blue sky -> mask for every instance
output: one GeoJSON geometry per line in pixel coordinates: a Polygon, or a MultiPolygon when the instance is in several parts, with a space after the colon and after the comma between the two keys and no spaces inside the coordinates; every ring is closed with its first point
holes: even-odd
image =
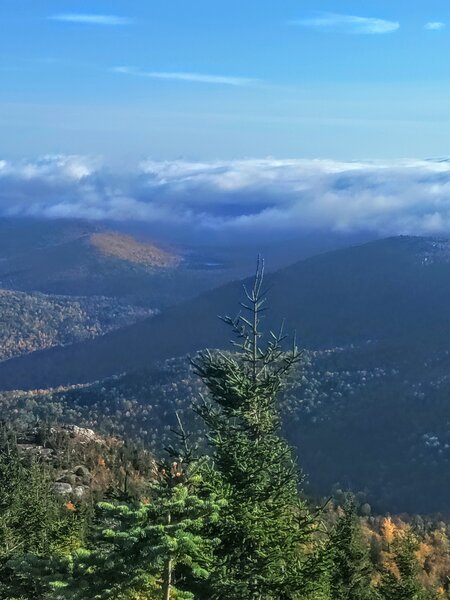
{"type": "Polygon", "coordinates": [[[102,1],[90,0],[0,0],[0,155],[13,159],[59,153],[102,155],[114,161],[133,161],[139,157],[204,160],[267,156],[341,159],[446,156],[450,154],[450,4],[443,0],[324,1],[318,0],[226,0],[102,1]]]}

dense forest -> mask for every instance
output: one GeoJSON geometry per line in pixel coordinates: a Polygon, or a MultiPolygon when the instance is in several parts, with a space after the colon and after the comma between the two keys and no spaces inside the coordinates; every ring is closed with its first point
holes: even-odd
{"type": "Polygon", "coordinates": [[[39,293],[27,293],[10,290],[0,289],[0,361],[47,348],[66,345],[89,339],[135,322],[151,315],[155,312],[148,308],[133,306],[112,298],[91,296],[85,297],[52,296],[39,293]]]}
{"type": "Polygon", "coordinates": [[[396,516],[377,514],[363,494],[335,488],[330,497],[313,499],[306,491],[305,478],[280,430],[287,396],[281,392],[305,360],[294,339],[290,345],[282,330],[264,336],[261,327],[266,298],[260,269],[242,305],[244,313],[236,318],[223,318],[234,334],[235,353],[203,350],[191,360],[192,373],[199,381],[189,409],[203,428],[193,436],[186,424],[188,411],[174,411],[172,433],[166,432],[164,453],[149,452],[144,446],[73,425],[3,423],[0,434],[0,598],[7,600],[106,599],[149,600],[153,599],[346,600],[434,600],[450,597],[450,528],[442,517],[396,516]]]}
{"type": "MultiPolygon", "coordinates": [[[[283,434],[296,451],[308,476],[308,490],[315,495],[326,495],[333,486],[363,492],[378,511],[413,512],[447,512],[450,481],[443,475],[448,469],[450,440],[447,422],[449,386],[447,350],[428,352],[419,347],[407,349],[407,357],[400,351],[396,360],[381,350],[374,359],[375,343],[362,346],[337,347],[324,350],[304,350],[299,362],[292,368],[279,395],[283,434]],[[410,477],[411,464],[416,477],[410,477]]],[[[179,412],[187,426],[199,436],[204,434],[204,426],[189,407],[205,389],[189,362],[188,356],[165,360],[149,367],[87,385],[63,387],[50,390],[0,392],[3,417],[11,421],[32,424],[38,419],[51,423],[71,423],[139,442],[158,455],[169,442],[170,430],[175,424],[175,411],[179,412]]]]}

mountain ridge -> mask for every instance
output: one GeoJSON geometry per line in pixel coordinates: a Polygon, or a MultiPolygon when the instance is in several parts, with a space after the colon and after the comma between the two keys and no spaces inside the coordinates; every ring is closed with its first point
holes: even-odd
{"type": "MultiPolygon", "coordinates": [[[[285,318],[286,330],[297,330],[300,344],[310,348],[356,343],[369,339],[393,341],[415,337],[418,344],[431,341],[444,342],[450,333],[450,266],[448,260],[423,261],[437,242],[432,238],[406,237],[396,237],[326,253],[300,261],[291,266],[267,275],[266,282],[270,290],[269,302],[271,309],[267,322],[267,328],[275,328],[280,319],[285,318]]],[[[194,352],[205,347],[228,347],[226,326],[217,319],[217,315],[237,312],[243,281],[227,284],[170,308],[156,316],[90,341],[60,349],[40,352],[25,358],[9,360],[0,365],[0,389],[47,387],[93,381],[145,366],[153,361],[194,352]]]]}

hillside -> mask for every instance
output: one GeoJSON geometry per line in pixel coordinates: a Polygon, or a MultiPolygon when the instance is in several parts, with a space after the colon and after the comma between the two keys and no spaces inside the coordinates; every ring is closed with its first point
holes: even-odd
{"type": "MultiPolygon", "coordinates": [[[[406,356],[372,344],[306,352],[301,363],[289,379],[280,400],[286,437],[296,449],[313,494],[327,495],[332,488],[350,489],[364,492],[372,505],[378,510],[441,512],[448,514],[449,479],[445,476],[450,458],[450,430],[448,426],[448,397],[450,393],[450,378],[448,374],[449,350],[438,352],[410,351],[406,356]]],[[[189,429],[200,434],[202,427],[189,408],[205,390],[190,369],[187,357],[168,360],[151,368],[133,372],[89,385],[35,392],[0,392],[0,402],[4,418],[32,425],[36,420],[77,424],[141,441],[157,455],[169,441],[171,427],[175,426],[175,411],[179,412],[189,429]]]]}
{"type": "MultiPolygon", "coordinates": [[[[170,302],[170,298],[178,287],[175,275],[182,260],[177,255],[159,247],[149,241],[140,241],[128,235],[109,230],[103,226],[69,221],[57,222],[52,225],[41,221],[35,222],[33,226],[26,220],[0,223],[6,233],[4,242],[0,242],[0,285],[5,288],[23,291],[38,291],[49,294],[84,296],[93,295],[126,298],[129,303],[161,306],[170,302]],[[16,240],[22,240],[22,247],[16,240]]],[[[185,273],[183,268],[180,271],[180,278],[185,273]]]]}
{"type": "Polygon", "coordinates": [[[178,266],[180,262],[180,257],[163,250],[152,244],[138,241],[131,236],[112,232],[90,234],[89,241],[90,245],[97,249],[101,254],[124,261],[141,265],[150,269],[169,268],[178,266]]]}
{"type": "MultiPolygon", "coordinates": [[[[159,598],[161,576],[151,576],[151,587],[143,586],[144,593],[134,593],[153,566],[148,557],[166,550],[164,545],[149,544],[142,526],[132,528],[132,511],[139,510],[140,523],[147,523],[159,533],[164,526],[153,511],[162,505],[165,511],[170,499],[160,480],[167,473],[159,459],[146,449],[115,436],[104,436],[93,430],[73,425],[20,425],[4,421],[0,426],[0,483],[2,487],[0,514],[3,534],[0,539],[0,597],[8,600],[61,598],[61,589],[65,597],[85,599],[93,596],[89,589],[107,588],[107,598],[159,598]],[[116,531],[118,541],[99,569],[95,566],[108,549],[107,543],[116,531]],[[144,570],[134,579],[134,564],[143,553],[145,558],[144,570]],[[117,569],[121,578],[118,594],[110,595],[111,581],[115,582],[117,569]],[[125,554],[130,558],[126,568],[120,554],[126,539],[125,554]],[[77,567],[69,570],[68,563],[77,567]],[[151,547],[148,556],[144,549],[151,547]],[[52,543],[43,545],[50,538],[52,543]]],[[[360,567],[355,571],[359,581],[360,573],[366,573],[365,587],[381,592],[367,598],[397,599],[399,574],[406,563],[409,568],[405,598],[412,598],[410,589],[421,589],[420,598],[438,600],[449,596],[445,592],[450,563],[449,550],[449,521],[445,515],[380,514],[369,502],[365,492],[354,493],[350,506],[348,493],[336,486],[322,510],[311,513],[314,520],[308,551],[327,574],[328,563],[319,563],[320,555],[312,554],[311,549],[319,548],[333,558],[341,550],[360,567]],[[410,553],[400,553],[399,546],[406,539],[410,553]],[[394,594],[385,583],[387,576],[394,582],[394,594]],[[354,550],[347,552],[349,536],[354,550]],[[348,535],[350,514],[352,537],[348,535]]],[[[187,467],[181,473],[172,470],[169,475],[177,478],[177,490],[183,490],[183,497],[193,498],[193,488],[187,486],[187,467]]],[[[182,503],[178,496],[172,505],[179,516],[182,503]]],[[[196,481],[201,480],[200,464],[196,463],[196,481]]],[[[315,508],[314,499],[307,497],[308,507],[315,508]]],[[[178,535],[180,518],[174,524],[178,535]]],[[[208,592],[198,598],[212,597],[208,592]]],[[[359,600],[363,597],[359,592],[354,597],[359,600]]],[[[202,489],[205,496],[210,486],[202,489]]],[[[315,600],[319,593],[308,596],[315,600]]],[[[317,581],[314,569],[312,582],[317,581]]],[[[193,523],[189,517],[183,523],[193,523]]]]}
{"type": "Polygon", "coordinates": [[[3,260],[50,246],[61,245],[97,231],[97,227],[78,219],[64,220],[55,219],[13,218],[0,217],[0,256],[3,260]]]}
{"type": "MultiPolygon", "coordinates": [[[[450,336],[450,278],[449,243],[425,238],[398,237],[331,252],[301,261],[292,266],[267,275],[266,284],[270,291],[270,310],[266,325],[274,329],[284,317],[287,330],[296,330],[300,345],[310,349],[362,343],[371,340],[374,354],[379,350],[377,344],[382,344],[384,355],[400,353],[412,342],[418,351],[445,346],[450,336]]],[[[217,316],[236,312],[242,295],[242,282],[234,282],[168,309],[158,316],[89,341],[62,349],[38,353],[0,365],[0,389],[46,387],[91,381],[146,366],[153,361],[180,355],[206,347],[228,347],[228,332],[217,316]]],[[[371,362],[370,356],[365,356],[364,362],[371,362]]]]}
{"type": "MultiPolygon", "coordinates": [[[[102,296],[121,299],[126,303],[149,308],[160,308],[176,304],[229,281],[241,278],[252,272],[253,258],[258,250],[234,245],[216,246],[201,244],[180,245],[175,242],[166,241],[163,234],[157,232],[159,241],[155,241],[151,231],[145,224],[92,222],[73,219],[0,218],[0,288],[28,292],[39,292],[47,294],[77,296],[102,296]]],[[[300,241],[269,253],[274,259],[274,264],[287,264],[293,260],[292,253],[298,257],[312,254],[319,248],[341,245],[346,241],[337,236],[327,239],[300,241]]]]}
{"type": "Polygon", "coordinates": [[[117,437],[102,435],[90,429],[71,425],[51,426],[43,424],[28,426],[2,422],[0,426],[0,453],[5,457],[5,448],[15,446],[24,464],[34,461],[46,470],[52,481],[55,490],[62,498],[85,499],[97,499],[114,489],[119,490],[128,487],[128,491],[137,494],[145,487],[144,478],[152,475],[155,469],[154,459],[148,451],[132,445],[117,437]]]}
{"type": "Polygon", "coordinates": [[[26,293],[0,289],[0,361],[47,348],[66,345],[96,337],[118,328],[128,325],[153,314],[153,310],[125,304],[113,298],[99,297],[81,297],[51,296],[39,293],[26,293]]]}
{"type": "MultiPolygon", "coordinates": [[[[326,494],[332,486],[364,491],[380,510],[446,511],[450,482],[445,476],[450,458],[450,433],[448,416],[450,336],[450,245],[446,242],[420,238],[394,238],[312,258],[267,276],[271,310],[266,325],[274,325],[279,316],[286,316],[286,330],[297,329],[299,342],[305,349],[304,361],[289,382],[282,403],[286,435],[296,448],[314,493],[326,494]]],[[[97,383],[39,392],[4,392],[1,396],[2,413],[8,418],[62,420],[141,440],[157,452],[164,444],[176,410],[184,413],[202,389],[189,370],[187,358],[171,358],[204,347],[228,347],[229,329],[215,316],[232,312],[241,296],[241,283],[233,283],[172,308],[159,315],[89,341],[31,355],[0,364],[1,388],[39,388],[101,380],[97,383]]]]}

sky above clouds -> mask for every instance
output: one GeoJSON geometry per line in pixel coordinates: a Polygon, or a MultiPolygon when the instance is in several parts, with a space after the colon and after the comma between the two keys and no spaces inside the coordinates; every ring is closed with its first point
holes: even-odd
{"type": "Polygon", "coordinates": [[[226,0],[166,0],[162,2],[107,0],[0,0],[0,215],[30,215],[120,220],[131,219],[162,227],[200,232],[228,232],[232,236],[247,232],[264,237],[268,232],[293,235],[304,229],[352,232],[439,234],[450,232],[450,163],[436,158],[450,156],[450,5],[447,0],[301,0],[226,0]]]}
{"type": "Polygon", "coordinates": [[[139,158],[204,160],[267,156],[345,159],[448,155],[450,132],[450,82],[448,77],[450,57],[450,6],[447,0],[368,0],[363,3],[356,0],[286,0],[276,3],[271,0],[228,0],[224,2],[172,0],[161,2],[113,0],[0,0],[0,125],[1,155],[13,159],[49,154],[85,154],[105,156],[113,162],[133,164],[139,158]]]}

